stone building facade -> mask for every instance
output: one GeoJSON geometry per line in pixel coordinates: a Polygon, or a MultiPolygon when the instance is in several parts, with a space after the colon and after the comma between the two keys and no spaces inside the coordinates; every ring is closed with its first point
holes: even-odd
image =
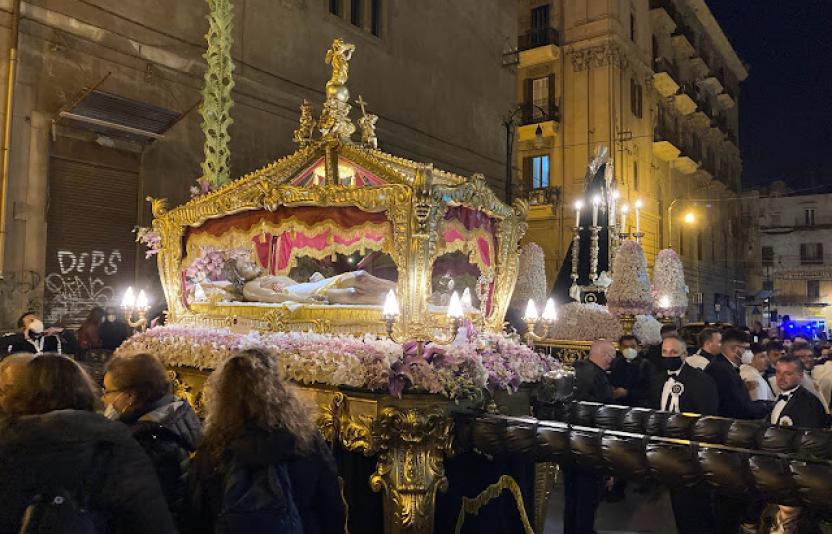
{"type": "Polygon", "coordinates": [[[650,266],[659,250],[671,246],[683,255],[691,295],[688,320],[741,320],[743,291],[738,200],[742,164],[738,146],[738,86],[748,73],[703,0],[622,0],[607,2],[584,0],[522,0],[518,8],[517,91],[519,106],[513,181],[515,195],[528,195],[533,204],[527,240],[539,242],[547,254],[547,275],[552,281],[569,249],[574,201],[583,197],[586,165],[599,143],[609,147],[622,200],[632,207],[637,200],[642,201],[641,226],[644,247],[650,266]],[[696,220],[696,224],[684,225],[688,212],[696,220]]]}
{"type": "MultiPolygon", "coordinates": [[[[184,200],[200,172],[203,142],[197,106],[203,82],[207,2],[203,0],[24,0],[20,10],[18,63],[12,114],[6,244],[0,325],[7,328],[24,309],[45,310],[50,321],[75,322],[93,305],[112,303],[129,284],[150,288],[153,299],[161,299],[154,265],[133,242],[132,227],[150,222],[144,196],[168,197],[173,205],[184,200]]],[[[322,58],[335,36],[357,45],[348,83],[376,115],[381,149],[463,174],[483,172],[500,194],[504,188],[505,146],[502,116],[514,104],[514,72],[502,64],[501,51],[517,34],[516,6],[512,2],[355,0],[234,0],[233,55],[236,66],[233,115],[231,177],[241,176],[291,151],[300,102],[307,98],[319,113],[329,69],[322,58]]],[[[5,87],[14,0],[1,0],[0,5],[0,56],[5,87]]]]}
{"type": "Polygon", "coordinates": [[[749,239],[746,258],[748,290],[751,297],[746,308],[750,320],[760,320],[765,324],[769,323],[769,312],[775,312],[775,319],[788,315],[790,319],[800,325],[816,322],[824,332],[832,320],[832,222],[832,194],[791,194],[786,190],[750,193],[744,202],[749,219],[756,217],[756,235],[749,239]]]}

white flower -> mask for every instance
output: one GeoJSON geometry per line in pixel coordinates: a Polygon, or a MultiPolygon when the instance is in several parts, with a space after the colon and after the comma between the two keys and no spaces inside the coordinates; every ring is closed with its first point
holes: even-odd
{"type": "Polygon", "coordinates": [[[640,244],[632,240],[625,240],[619,248],[616,254],[613,267],[613,280],[607,292],[607,303],[611,312],[617,315],[629,315],[650,314],[652,301],[649,281],[647,271],[647,262],[640,244]]]}
{"type": "Polygon", "coordinates": [[[657,345],[661,343],[661,334],[660,332],[662,324],[652,316],[648,315],[637,315],[633,329],[633,333],[642,345],[657,345]]]}
{"type": "Polygon", "coordinates": [[[685,314],[688,306],[687,289],[685,281],[683,264],[677,253],[671,249],[663,249],[657,256],[653,271],[653,303],[657,313],[670,317],[680,317],[685,314]]]}
{"type": "Polygon", "coordinates": [[[545,303],[548,293],[545,269],[545,257],[542,248],[535,243],[528,243],[521,248],[517,279],[512,297],[511,305],[520,307],[524,309],[529,299],[533,299],[540,307],[545,303]]]}
{"type": "Polygon", "coordinates": [[[624,332],[618,319],[610,313],[607,307],[593,303],[584,303],[572,302],[560,307],[559,312],[559,317],[553,328],[548,334],[549,338],[556,339],[582,341],[591,341],[599,339],[617,340],[624,332]]]}

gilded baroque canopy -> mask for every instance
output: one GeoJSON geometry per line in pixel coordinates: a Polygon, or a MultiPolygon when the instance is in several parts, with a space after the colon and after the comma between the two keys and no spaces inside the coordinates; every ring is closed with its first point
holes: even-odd
{"type": "Polygon", "coordinates": [[[469,297],[466,312],[492,330],[500,328],[514,287],[518,258],[518,243],[524,232],[527,205],[519,200],[511,207],[499,201],[480,174],[464,177],[382,152],[376,148],[375,115],[368,114],[361,98],[361,143],[353,142],[346,65],[355,47],[337,40],[326,57],[334,71],[319,121],[314,121],[309,103],[304,101],[294,139],[300,148],[267,166],[169,210],[164,199],[152,199],[153,230],[159,234],[158,265],[172,322],[276,331],[301,330],[357,334],[383,332],[382,295],[393,288],[401,307],[396,333],[412,338],[427,337],[440,325],[448,302],[442,292],[455,288],[469,297]],[[298,276],[301,262],[322,262],[332,275],[298,276]],[[352,271],[344,271],[345,262],[356,263],[352,271]]]}

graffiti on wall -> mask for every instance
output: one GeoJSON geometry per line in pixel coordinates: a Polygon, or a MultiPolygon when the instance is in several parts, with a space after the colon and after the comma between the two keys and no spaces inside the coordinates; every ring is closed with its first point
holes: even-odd
{"type": "Polygon", "coordinates": [[[47,324],[59,323],[68,326],[80,324],[92,308],[96,306],[106,307],[117,303],[112,302],[114,297],[113,278],[118,275],[123,258],[119,250],[104,251],[94,250],[87,252],[76,252],[60,249],[57,253],[57,271],[48,274],[45,279],[45,303],[47,324]]]}

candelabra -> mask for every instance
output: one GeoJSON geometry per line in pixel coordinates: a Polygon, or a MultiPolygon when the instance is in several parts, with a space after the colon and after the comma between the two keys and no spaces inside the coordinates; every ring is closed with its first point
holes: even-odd
{"type": "Polygon", "coordinates": [[[593,284],[597,281],[598,275],[597,271],[598,269],[599,243],[599,233],[600,227],[594,224],[590,229],[591,233],[590,250],[590,279],[593,284]]]}
{"type": "Polygon", "coordinates": [[[553,299],[549,298],[546,303],[542,316],[538,315],[537,309],[533,300],[529,299],[524,319],[527,325],[528,329],[526,334],[527,344],[533,347],[534,342],[544,340],[557,320],[557,313],[553,299]],[[543,329],[540,335],[536,334],[535,330],[538,324],[542,325],[543,329]]]}
{"type": "MultiPolygon", "coordinates": [[[[458,331],[464,317],[464,312],[461,299],[458,293],[454,291],[451,296],[448,306],[447,312],[447,316],[450,326],[450,332],[444,336],[437,336],[435,335],[425,336],[421,339],[416,339],[417,345],[417,352],[420,356],[423,353],[424,345],[429,342],[437,345],[447,345],[452,343],[456,339],[458,331]]],[[[387,337],[397,343],[402,343],[409,340],[402,339],[395,335],[394,326],[400,315],[400,308],[394,291],[390,290],[387,294],[385,300],[382,313],[382,318],[385,322],[387,337]]]]}
{"type": "Polygon", "coordinates": [[[579,261],[580,251],[580,232],[582,228],[579,225],[572,228],[573,233],[572,248],[572,259],[571,278],[573,287],[577,286],[579,261]]]}
{"type": "Polygon", "coordinates": [[[136,296],[132,287],[128,287],[122,300],[121,306],[124,313],[125,320],[130,327],[136,330],[141,331],[145,330],[148,324],[146,315],[150,308],[147,296],[144,290],[140,290],[138,296],[136,296]],[[134,315],[138,316],[137,320],[133,320],[134,315]]]}
{"type": "Polygon", "coordinates": [[[493,279],[493,270],[489,269],[481,274],[477,281],[476,292],[479,303],[480,318],[481,328],[485,328],[488,311],[488,301],[490,294],[490,290],[493,279]]]}

